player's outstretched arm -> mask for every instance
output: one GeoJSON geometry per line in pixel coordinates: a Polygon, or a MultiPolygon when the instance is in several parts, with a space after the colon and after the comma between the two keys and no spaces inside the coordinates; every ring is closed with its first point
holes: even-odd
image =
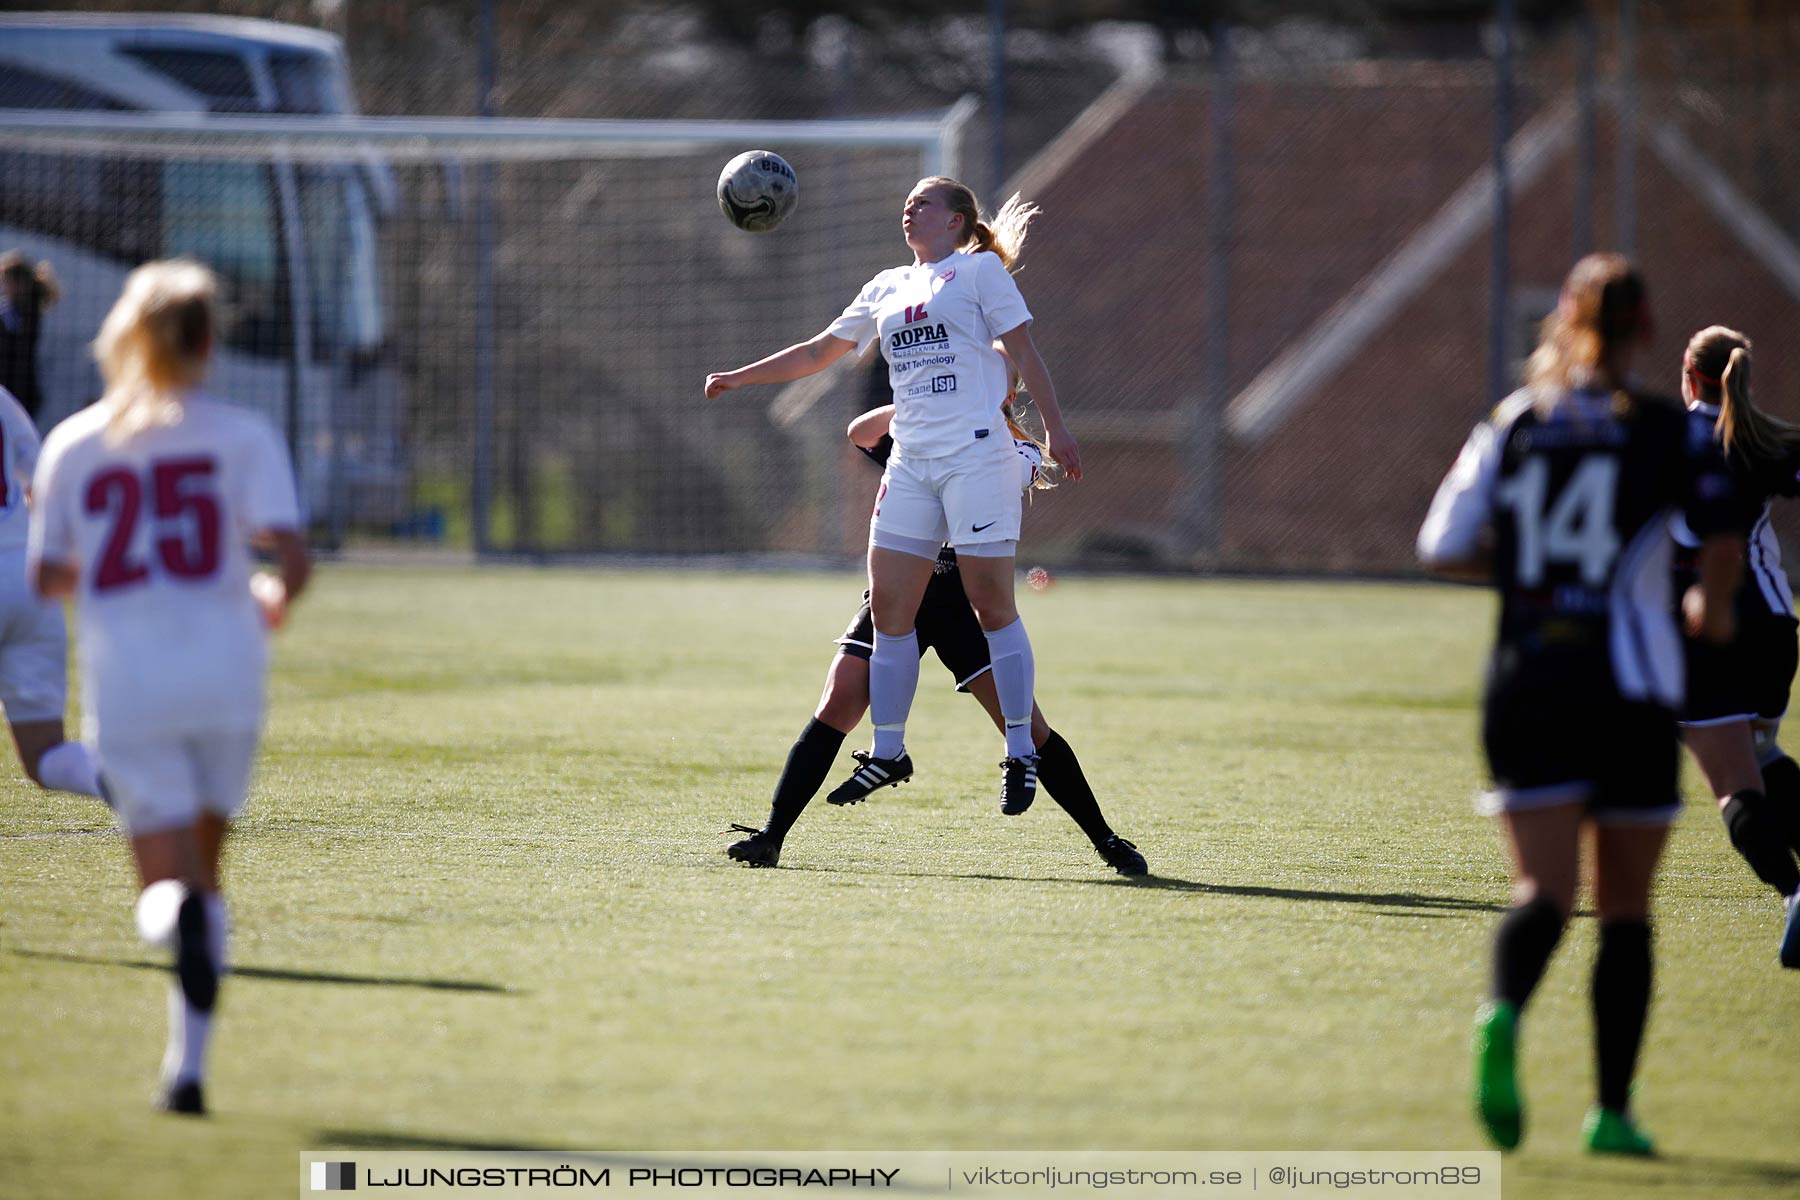
{"type": "Polygon", "coordinates": [[[855,343],[827,332],[822,332],[806,342],[794,345],[763,359],[732,371],[708,374],[705,384],[705,396],[710,399],[735,388],[751,385],[789,382],[818,373],[841,358],[853,348],[855,343]]]}
{"type": "Polygon", "coordinates": [[[279,629],[284,621],[287,608],[304,590],[310,579],[312,565],[303,536],[297,531],[289,529],[267,530],[254,540],[258,548],[272,552],[277,560],[278,576],[259,573],[252,578],[251,590],[269,629],[279,629]]]}
{"type": "Polygon", "coordinates": [[[845,432],[853,445],[866,450],[874,449],[890,431],[895,408],[891,403],[868,411],[853,419],[845,432]]]}
{"type": "Polygon", "coordinates": [[[1073,482],[1081,480],[1082,472],[1079,448],[1074,437],[1066,427],[1048,370],[1030,334],[1030,323],[1026,322],[1001,335],[999,339],[1023,381],[1024,389],[1029,392],[1045,423],[1046,439],[1051,457],[1064,468],[1068,479],[1073,482]]]}

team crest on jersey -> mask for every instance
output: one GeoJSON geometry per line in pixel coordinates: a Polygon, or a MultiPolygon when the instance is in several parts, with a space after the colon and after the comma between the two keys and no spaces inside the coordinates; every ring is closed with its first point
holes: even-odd
{"type": "Polygon", "coordinates": [[[952,267],[942,274],[934,277],[932,284],[934,294],[940,291],[956,277],[956,268],[952,267]]]}

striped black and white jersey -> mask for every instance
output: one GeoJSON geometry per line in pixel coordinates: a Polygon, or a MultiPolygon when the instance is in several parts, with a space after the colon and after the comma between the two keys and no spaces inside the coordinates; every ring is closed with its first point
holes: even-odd
{"type": "MultiPolygon", "coordinates": [[[[1774,460],[1753,464],[1737,454],[1725,457],[1739,500],[1733,530],[1746,538],[1745,572],[1736,607],[1740,621],[1773,615],[1783,617],[1793,616],[1794,598],[1782,564],[1780,544],[1770,524],[1771,499],[1800,497],[1800,448],[1789,448],[1774,460]]],[[[1675,585],[1678,591],[1692,583],[1696,576],[1696,557],[1700,539],[1679,519],[1675,524],[1675,585]]],[[[1720,412],[1716,406],[1697,404],[1691,411],[1713,426],[1720,412]]]]}
{"type": "Polygon", "coordinates": [[[1476,428],[1438,491],[1418,540],[1419,557],[1428,564],[1462,561],[1490,543],[1501,604],[1497,647],[1529,660],[1539,654],[1565,665],[1588,657],[1610,671],[1615,690],[1624,698],[1677,707],[1683,698],[1683,654],[1671,598],[1671,522],[1678,514],[1700,538],[1731,530],[1738,507],[1735,490],[1705,422],[1660,396],[1597,390],[1564,392],[1548,405],[1537,404],[1541,392],[1528,388],[1512,395],[1476,428]]]}

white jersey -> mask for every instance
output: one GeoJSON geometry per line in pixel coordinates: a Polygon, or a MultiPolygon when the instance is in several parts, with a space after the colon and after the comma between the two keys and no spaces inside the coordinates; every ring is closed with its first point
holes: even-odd
{"type": "Polygon", "coordinates": [[[266,631],[247,587],[253,566],[247,542],[260,532],[301,527],[294,480],[287,454],[272,425],[255,413],[195,394],[187,398],[179,423],[146,430],[122,445],[108,443],[105,409],[91,406],[55,427],[46,442],[35,477],[30,558],[74,566],[79,572],[75,611],[88,735],[155,737],[260,728],[266,667],[266,631]]]}
{"type": "Polygon", "coordinates": [[[28,539],[29,518],[25,499],[39,455],[41,438],[29,414],[9,391],[0,387],[0,551],[23,551],[28,539]]]}
{"type": "Polygon", "coordinates": [[[901,454],[909,458],[941,457],[959,452],[981,438],[1009,438],[999,411],[1008,385],[1006,365],[992,341],[1033,319],[1018,289],[997,254],[958,252],[937,262],[893,268],[874,277],[825,332],[857,343],[859,350],[878,334],[887,363],[896,411],[890,431],[901,454]]]}

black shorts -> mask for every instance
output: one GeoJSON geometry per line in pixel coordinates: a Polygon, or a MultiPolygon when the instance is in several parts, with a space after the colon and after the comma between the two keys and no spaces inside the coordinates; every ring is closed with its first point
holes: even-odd
{"type": "Polygon", "coordinates": [[[1767,612],[1741,618],[1735,641],[1723,647],[1697,639],[1686,640],[1687,696],[1680,718],[1684,725],[1705,726],[1755,719],[1774,721],[1784,716],[1800,653],[1796,638],[1797,621],[1792,617],[1767,612]]]}
{"type": "Polygon", "coordinates": [[[1583,802],[1596,822],[1666,825],[1679,813],[1679,741],[1674,712],[1658,704],[1624,699],[1617,694],[1608,661],[1587,656],[1575,661],[1538,658],[1530,661],[1503,647],[1491,664],[1484,701],[1483,741],[1494,785],[1483,803],[1490,812],[1516,812],[1574,802],[1583,802]]]}
{"type": "MultiPolygon", "coordinates": [[[[921,655],[930,648],[956,680],[957,691],[967,691],[969,683],[991,667],[987,641],[964,591],[957,571],[932,575],[914,623],[921,655]]],[[[844,653],[867,660],[872,654],[875,633],[867,592],[862,604],[843,636],[836,640],[844,653]]]]}

